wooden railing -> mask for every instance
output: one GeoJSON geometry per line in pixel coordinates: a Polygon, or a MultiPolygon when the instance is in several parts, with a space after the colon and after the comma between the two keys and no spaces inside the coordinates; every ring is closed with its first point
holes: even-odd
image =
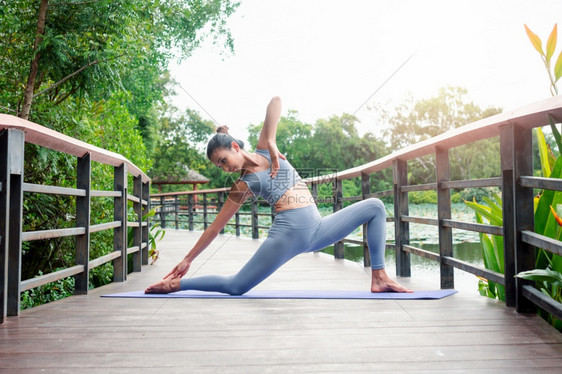
{"type": "MultiPolygon", "coordinates": [[[[548,125],[550,120],[559,123],[562,118],[562,97],[555,97],[532,105],[484,119],[399,150],[385,157],[357,167],[328,175],[305,179],[316,197],[319,183],[331,183],[333,187],[333,209],[337,211],[343,207],[343,203],[373,197],[394,196],[394,216],[395,236],[394,245],[386,245],[396,251],[396,272],[398,276],[411,276],[410,255],[414,254],[438,262],[440,266],[441,288],[454,288],[454,267],[505,286],[507,306],[515,306],[518,312],[532,312],[537,305],[562,319],[562,305],[533,288],[531,282],[515,277],[519,272],[535,268],[535,246],[562,255],[562,242],[533,233],[534,223],[533,189],[545,189],[562,191],[562,180],[533,177],[532,164],[532,128],[548,125]],[[495,178],[464,180],[450,180],[449,149],[493,137],[500,137],[501,176],[495,178]],[[451,189],[456,189],[492,186],[500,187],[502,191],[503,209],[503,227],[451,220],[451,189]],[[504,275],[454,258],[452,229],[464,230],[504,236],[504,275]],[[426,155],[435,155],[436,165],[436,182],[420,185],[408,185],[407,174],[407,162],[426,155]],[[408,192],[437,190],[437,219],[409,216],[408,192]],[[437,226],[439,235],[439,254],[410,245],[409,223],[437,226]],[[392,190],[371,192],[370,174],[393,168],[394,185],[392,190]],[[361,177],[362,196],[343,196],[342,181],[361,177]]],[[[188,228],[192,231],[194,222],[202,222],[206,228],[210,221],[209,216],[216,213],[224,201],[228,188],[214,190],[204,190],[153,195],[161,200],[153,202],[162,207],[161,224],[166,227],[167,222],[173,222],[178,227],[181,215],[188,215],[188,228]],[[203,217],[202,221],[195,221],[195,212],[203,217]],[[200,196],[196,207],[193,196],[200,196]],[[212,212],[208,209],[211,204],[215,207],[212,212]]],[[[348,239],[335,244],[334,253],[337,258],[344,258],[344,241],[362,244],[364,248],[365,266],[369,265],[367,244],[365,238],[361,241],[348,239]]],[[[259,226],[257,208],[258,201],[251,201],[252,237],[257,238],[259,226]]],[[[241,224],[236,216],[234,224],[238,236],[241,224]]]]}
{"type": "Polygon", "coordinates": [[[6,316],[14,316],[20,314],[20,293],[33,288],[71,276],[75,276],[75,294],[84,294],[88,292],[89,270],[113,260],[114,272],[114,281],[125,281],[128,273],[127,254],[133,254],[133,271],[141,271],[141,264],[148,264],[148,220],[142,220],[149,208],[149,186],[150,180],[140,169],[121,155],[93,146],[31,122],[9,115],[0,114],[0,308],[3,323],[6,316]],[[24,147],[27,142],[77,157],[76,178],[76,188],[24,183],[24,147]],[[76,227],[26,232],[22,232],[22,215],[25,198],[24,193],[35,193],[74,196],[76,200],[76,227]],[[75,266],[26,280],[21,280],[22,258],[22,242],[62,237],[73,235],[76,239],[75,266]],[[112,229],[114,236],[113,252],[90,261],[90,233],[112,229]],[[109,191],[91,189],[91,171],[92,161],[114,167],[114,189],[109,191]],[[114,202],[114,212],[113,221],[94,225],[90,224],[91,206],[91,198],[111,198],[114,202]],[[132,201],[138,222],[127,222],[127,201],[132,201]],[[128,227],[133,227],[133,246],[128,248],[128,227]],[[128,174],[133,175],[133,193],[129,194],[128,174]]]}

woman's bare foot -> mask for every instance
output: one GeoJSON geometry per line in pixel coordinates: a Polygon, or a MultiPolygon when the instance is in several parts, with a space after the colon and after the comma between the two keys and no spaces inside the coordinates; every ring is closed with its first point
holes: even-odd
{"type": "Polygon", "coordinates": [[[384,269],[372,269],[371,293],[388,292],[412,293],[413,291],[399,284],[393,280],[389,277],[384,269]]]}
{"type": "Polygon", "coordinates": [[[178,291],[180,290],[180,278],[166,278],[155,284],[150,286],[145,290],[145,294],[165,294],[178,291]]]}

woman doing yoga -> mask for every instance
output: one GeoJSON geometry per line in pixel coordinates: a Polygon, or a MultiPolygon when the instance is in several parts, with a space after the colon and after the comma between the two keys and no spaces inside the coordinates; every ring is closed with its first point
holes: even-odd
{"type": "Polygon", "coordinates": [[[317,251],[344,238],[362,224],[367,224],[367,239],[372,269],[371,292],[413,292],[389,278],[384,269],[385,231],[386,214],[384,205],[380,200],[372,198],[355,203],[327,217],[321,217],[310,192],[296,171],[279,151],[276,145],[276,132],[281,112],[281,100],[275,96],[269,103],[255,153],[250,153],[243,149],[243,143],[229,136],[224,127],[219,128],[218,133],[208,142],[207,157],[217,166],[228,172],[241,172],[240,178],[234,182],[225,203],[213,222],[203,233],[189,253],[159,282],[147,288],[145,293],[166,293],[185,290],[215,291],[233,295],[244,294],[261,282],[293,257],[301,253],[317,251]],[[236,275],[229,276],[211,275],[182,279],[189,269],[192,262],[216,237],[248,197],[261,196],[274,206],[276,215],[267,237],[253,256],[236,275]]]}

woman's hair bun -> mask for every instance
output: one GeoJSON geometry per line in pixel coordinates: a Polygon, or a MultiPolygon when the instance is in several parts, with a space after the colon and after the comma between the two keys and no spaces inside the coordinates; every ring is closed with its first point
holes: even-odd
{"type": "Polygon", "coordinates": [[[229,127],[225,125],[224,126],[220,126],[216,129],[216,133],[227,134],[228,136],[228,133],[229,127]]]}

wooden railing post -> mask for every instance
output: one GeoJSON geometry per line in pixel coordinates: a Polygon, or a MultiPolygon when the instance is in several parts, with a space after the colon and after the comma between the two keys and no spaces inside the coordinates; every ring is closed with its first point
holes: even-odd
{"type": "Polygon", "coordinates": [[[0,215],[0,280],[0,323],[4,323],[7,316],[7,285],[8,263],[8,231],[10,215],[9,214],[9,190],[8,186],[10,182],[10,157],[8,135],[8,130],[2,130],[0,133],[0,215]]]}
{"type": "Polygon", "coordinates": [[[142,176],[140,175],[135,177],[133,181],[133,195],[140,200],[137,202],[133,202],[133,209],[137,217],[136,222],[138,225],[133,228],[133,246],[138,246],[139,250],[132,254],[133,260],[133,271],[138,272],[142,270],[142,250],[141,252],[142,244],[142,216],[143,212],[142,205],[142,176]]]}
{"type": "Polygon", "coordinates": [[[516,125],[511,125],[502,130],[502,135],[507,136],[506,142],[512,141],[513,146],[511,157],[513,170],[511,181],[513,188],[513,217],[510,223],[515,225],[511,228],[507,228],[504,220],[504,237],[507,231],[513,240],[514,260],[515,267],[510,269],[509,275],[507,265],[504,267],[505,271],[506,286],[508,278],[515,279],[515,304],[517,312],[532,312],[536,310],[535,305],[523,296],[523,286],[533,282],[513,277],[520,272],[533,269],[535,265],[536,254],[533,246],[524,242],[521,238],[521,232],[525,230],[534,231],[534,214],[533,189],[521,186],[519,182],[521,176],[533,176],[532,153],[532,129],[521,129],[516,125]]]}
{"type": "Polygon", "coordinates": [[[516,306],[516,281],[515,277],[516,271],[515,248],[516,233],[515,230],[515,223],[514,176],[514,130],[513,125],[507,125],[501,128],[500,139],[500,143],[502,190],[502,212],[503,218],[504,268],[505,290],[506,306],[512,307],[516,306]]]}
{"type": "Polygon", "coordinates": [[[122,164],[114,168],[114,190],[121,192],[121,197],[114,198],[114,221],[122,222],[120,226],[114,229],[114,251],[119,251],[122,255],[113,261],[114,271],[113,280],[117,282],[126,281],[127,277],[127,164],[122,164]]]}
{"type": "Polygon", "coordinates": [[[144,217],[146,216],[142,230],[142,243],[146,244],[142,251],[142,264],[147,266],[148,262],[149,242],[150,218],[147,216],[151,208],[150,205],[150,189],[149,182],[142,183],[142,198],[147,203],[142,205],[142,216],[144,217]]]}
{"type": "Polygon", "coordinates": [[[208,202],[207,193],[204,193],[203,196],[203,216],[204,230],[206,230],[208,226],[208,202]]]}
{"type": "Polygon", "coordinates": [[[312,184],[311,193],[315,203],[318,205],[318,183],[313,182],[312,184]]]}
{"type": "MultiPolygon", "coordinates": [[[[362,229],[363,235],[363,251],[364,267],[371,267],[371,262],[369,250],[367,240],[367,224],[364,224],[362,229]]],[[[361,173],[362,198],[364,200],[368,197],[366,197],[370,192],[371,187],[370,182],[370,175],[365,173],[361,173]]]]}
{"type": "Polygon", "coordinates": [[[453,257],[452,228],[443,226],[443,221],[447,219],[451,220],[451,205],[450,190],[447,188],[442,188],[442,183],[450,180],[450,169],[448,148],[436,147],[436,171],[438,220],[439,224],[438,232],[439,236],[440,260],[440,281],[442,289],[454,289],[454,267],[447,265],[443,262],[444,257],[453,257]]]}
{"type": "Polygon", "coordinates": [[[78,196],[76,199],[76,226],[85,228],[84,234],[76,236],[76,250],[75,261],[76,265],[84,265],[84,270],[82,273],[75,275],[75,294],[87,294],[89,283],[89,260],[90,238],[90,204],[91,200],[90,196],[91,192],[91,160],[90,153],[87,154],[77,159],[77,188],[86,190],[85,196],[78,196]]]}
{"type": "MultiPolygon", "coordinates": [[[[334,197],[333,206],[333,212],[337,212],[343,208],[343,202],[342,198],[343,196],[343,181],[336,177],[333,181],[333,199],[334,197]]],[[[345,249],[343,241],[339,241],[334,244],[334,257],[337,259],[345,259],[345,249]]]]}
{"type": "Polygon", "coordinates": [[[14,316],[19,315],[20,307],[21,261],[21,245],[23,198],[24,146],[25,136],[23,131],[15,129],[8,129],[0,132],[0,214],[2,214],[0,225],[0,279],[1,285],[0,290],[1,294],[0,299],[3,323],[6,316],[14,316]]]}
{"type": "Polygon", "coordinates": [[[409,223],[402,221],[402,216],[407,216],[409,211],[408,204],[408,192],[402,192],[401,187],[407,185],[407,162],[404,160],[396,159],[393,161],[394,191],[394,213],[395,235],[396,269],[396,275],[403,277],[411,277],[410,253],[403,250],[403,245],[409,245],[409,223]]]}
{"type": "MultiPolygon", "coordinates": [[[[222,208],[224,204],[225,200],[225,193],[224,191],[220,191],[218,194],[217,208],[219,212],[222,208]]],[[[220,232],[222,234],[226,233],[225,232],[225,228],[223,227],[220,232]]]]}
{"type": "Polygon", "coordinates": [[[166,228],[166,217],[165,219],[166,211],[165,213],[166,207],[165,202],[165,198],[166,197],[162,196],[160,198],[160,221],[161,228],[166,228]]]}
{"type": "Polygon", "coordinates": [[[254,198],[251,203],[251,218],[252,234],[252,238],[255,239],[259,239],[258,218],[258,211],[259,213],[257,200],[258,199],[254,198]]]}
{"type": "Polygon", "coordinates": [[[236,236],[239,237],[241,233],[240,230],[240,215],[238,210],[235,214],[235,224],[236,236]]]}
{"type": "Polygon", "coordinates": [[[179,217],[180,205],[179,198],[176,194],[176,196],[174,196],[174,217],[175,229],[178,230],[179,228],[179,217]]]}
{"type": "Polygon", "coordinates": [[[188,195],[188,229],[191,231],[195,230],[194,229],[194,199],[192,194],[188,195]]]}

